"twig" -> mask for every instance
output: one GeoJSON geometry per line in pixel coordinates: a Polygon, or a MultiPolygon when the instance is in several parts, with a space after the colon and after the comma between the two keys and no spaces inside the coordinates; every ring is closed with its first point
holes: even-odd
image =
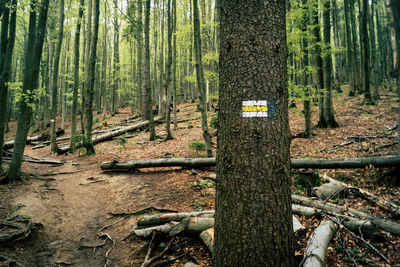
{"type": "Polygon", "coordinates": [[[341,233],[340,235],[340,231],[337,231],[338,240],[342,247],[348,258],[352,260],[353,264],[357,267],[358,266],[356,262],[352,256],[351,256],[346,248],[347,247],[344,240],[343,239],[341,233]]]}
{"type": "Polygon", "coordinates": [[[119,213],[109,212],[110,215],[115,216],[135,216],[140,215],[146,213],[148,213],[152,211],[163,212],[172,212],[176,213],[178,211],[166,209],[162,209],[154,207],[151,206],[144,209],[139,210],[135,212],[130,212],[128,209],[128,212],[123,212],[119,213]]]}
{"type": "Polygon", "coordinates": [[[168,263],[172,263],[181,258],[187,255],[190,255],[190,251],[189,251],[182,253],[182,254],[170,259],[160,260],[156,262],[154,262],[153,266],[163,265],[164,267],[164,264],[168,263]]]}
{"type": "Polygon", "coordinates": [[[121,218],[118,220],[108,225],[104,226],[98,231],[99,233],[103,231],[109,227],[113,226],[125,219],[127,217],[122,217],[124,218],[121,218]]]}
{"type": "Polygon", "coordinates": [[[154,245],[154,241],[155,233],[154,231],[152,237],[150,244],[149,243],[149,247],[144,263],[140,266],[142,267],[146,267],[153,263],[154,262],[162,258],[167,252],[170,248],[172,244],[175,239],[175,237],[172,237],[172,238],[166,247],[160,254],[150,258],[151,251],[154,245]]]}
{"type": "Polygon", "coordinates": [[[82,183],[81,183],[78,185],[88,186],[94,183],[97,183],[105,181],[106,180],[95,180],[84,184],[82,183]]]}

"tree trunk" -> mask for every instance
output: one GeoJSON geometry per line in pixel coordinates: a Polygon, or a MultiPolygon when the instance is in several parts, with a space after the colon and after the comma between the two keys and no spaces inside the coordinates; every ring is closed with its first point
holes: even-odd
{"type": "Polygon", "coordinates": [[[13,5],[10,7],[6,7],[3,12],[1,26],[0,49],[0,174],[2,171],[2,154],[4,142],[5,129],[8,119],[7,113],[8,113],[7,106],[8,108],[8,82],[10,81],[13,50],[14,49],[16,26],[17,0],[14,0],[7,3],[13,5]],[[13,8],[13,12],[9,14],[11,8],[13,8]]]}
{"type": "MultiPolygon", "coordinates": [[[[393,167],[400,164],[400,157],[396,156],[385,156],[381,157],[352,158],[324,159],[291,159],[291,168],[299,169],[302,168],[331,169],[364,168],[370,165],[377,167],[393,167]]],[[[134,170],[140,168],[167,167],[182,167],[193,168],[210,167],[215,166],[216,163],[215,158],[197,158],[193,159],[187,158],[174,158],[168,159],[162,159],[129,161],[121,161],[103,162],[101,166],[102,170],[134,170]]],[[[115,137],[117,133],[121,134],[120,132],[124,133],[141,127],[146,124],[146,121],[136,125],[129,126],[120,130],[109,133],[106,135],[113,134],[115,137]]]]}
{"type": "Polygon", "coordinates": [[[80,5],[77,22],[75,34],[74,49],[74,74],[73,97],[72,107],[71,126],[71,137],[70,146],[73,150],[74,149],[75,143],[74,136],[75,138],[76,132],[76,119],[78,104],[78,100],[79,78],[79,52],[80,37],[82,18],[83,16],[84,0],[80,0],[80,5]]]}
{"type": "Polygon", "coordinates": [[[328,52],[323,61],[324,83],[324,88],[323,111],[323,115],[324,119],[319,121],[325,121],[327,125],[318,125],[322,128],[333,128],[338,127],[337,121],[335,121],[332,102],[332,59],[331,55],[332,51],[331,44],[331,39],[330,34],[331,34],[330,11],[331,6],[330,4],[330,0],[324,0],[323,9],[323,29],[324,43],[328,51],[328,52]]]}
{"type": "Polygon", "coordinates": [[[342,90],[340,86],[342,73],[341,72],[340,64],[341,60],[339,49],[340,49],[339,34],[339,29],[338,10],[337,1],[332,1],[332,18],[334,37],[334,41],[335,49],[337,49],[338,50],[334,52],[335,65],[334,66],[334,80],[333,85],[335,90],[341,94],[342,90]]]}
{"type": "MultiPolygon", "coordinates": [[[[108,19],[104,18],[104,23],[103,44],[103,50],[101,72],[102,70],[101,81],[101,88],[102,94],[101,92],[102,99],[101,104],[102,102],[102,115],[103,119],[105,119],[107,114],[107,107],[106,98],[107,100],[106,94],[107,74],[107,20],[108,19]]],[[[107,14],[107,1],[104,1],[104,13],[107,14]]]]}
{"type": "Polygon", "coordinates": [[[25,98],[19,105],[18,119],[16,137],[16,141],[13,152],[12,159],[7,177],[8,183],[13,183],[20,178],[21,170],[21,164],[24,152],[26,140],[30,126],[32,115],[32,106],[30,105],[33,101],[32,98],[27,95],[28,91],[33,92],[38,83],[39,70],[43,44],[45,36],[47,18],[48,12],[49,0],[44,0],[42,1],[37,25],[36,26],[37,0],[32,0],[29,18],[29,25],[28,42],[25,51],[25,64],[22,94],[25,98]]]}
{"type": "Polygon", "coordinates": [[[58,86],[59,66],[61,51],[64,32],[63,30],[64,26],[64,0],[60,0],[59,5],[60,3],[59,26],[58,39],[55,54],[54,63],[52,89],[52,96],[51,119],[51,152],[55,154],[58,150],[58,146],[56,142],[56,126],[57,110],[58,112],[57,106],[58,86]]]}
{"type": "Polygon", "coordinates": [[[285,16],[286,10],[285,1],[259,1],[251,0],[246,2],[234,1],[222,1],[219,68],[220,74],[219,124],[217,158],[217,184],[215,224],[215,242],[213,260],[214,266],[294,266],[293,231],[291,206],[290,177],[290,155],[289,151],[290,135],[288,119],[288,103],[286,62],[287,58],[285,16]]]}
{"type": "Polygon", "coordinates": [[[173,0],[172,4],[173,6],[173,23],[172,30],[174,35],[173,38],[173,79],[172,77],[173,83],[173,105],[174,125],[174,130],[176,130],[178,126],[177,125],[177,70],[176,66],[177,62],[177,58],[176,35],[175,36],[176,30],[177,21],[176,6],[176,0],[173,0]]]}
{"type": "Polygon", "coordinates": [[[311,116],[310,93],[310,88],[308,83],[309,79],[309,74],[308,69],[309,65],[308,42],[308,31],[307,27],[309,23],[309,19],[308,6],[307,0],[302,0],[302,5],[303,13],[301,29],[304,35],[302,39],[302,48],[303,52],[302,63],[302,68],[303,72],[302,77],[302,83],[304,95],[304,101],[303,99],[304,107],[304,111],[305,125],[304,136],[310,138],[312,133],[311,132],[311,116]]]}
{"type": "Polygon", "coordinates": [[[352,45],[351,28],[350,30],[351,23],[350,25],[349,10],[349,1],[351,0],[344,0],[345,17],[346,37],[347,45],[346,49],[347,53],[347,69],[349,80],[349,96],[354,96],[355,94],[355,69],[355,56],[353,52],[352,45]]]}
{"type": "Polygon", "coordinates": [[[362,17],[360,31],[360,37],[362,45],[361,47],[362,51],[362,75],[364,90],[364,104],[368,105],[375,104],[371,96],[370,85],[369,59],[369,44],[368,27],[367,29],[368,21],[368,0],[363,0],[362,9],[362,17]]]}
{"type": "Polygon", "coordinates": [[[118,0],[114,0],[114,46],[113,44],[114,50],[113,72],[113,77],[112,98],[112,113],[115,113],[114,114],[118,112],[118,93],[120,81],[120,74],[119,43],[119,32],[118,11],[117,12],[118,4],[118,0]]]}
{"type": "Polygon", "coordinates": [[[196,61],[196,71],[197,85],[199,92],[200,106],[200,110],[202,118],[202,123],[203,137],[205,141],[206,149],[208,157],[212,157],[212,151],[211,136],[208,130],[207,116],[206,97],[206,91],[205,87],[202,60],[202,46],[200,32],[199,10],[198,9],[197,0],[193,0],[193,14],[194,36],[194,46],[196,61]]]}
{"type": "Polygon", "coordinates": [[[371,61],[370,65],[371,71],[370,70],[372,85],[373,86],[372,93],[372,97],[373,101],[377,100],[379,99],[378,84],[378,64],[379,62],[377,58],[377,50],[375,32],[375,24],[374,20],[375,10],[376,9],[375,4],[376,4],[374,0],[371,3],[370,8],[371,6],[370,14],[368,17],[369,33],[369,37],[371,50],[371,61]]]}
{"type": "Polygon", "coordinates": [[[150,45],[149,34],[150,14],[151,0],[146,0],[145,21],[144,29],[145,37],[145,51],[144,74],[144,87],[146,91],[146,112],[149,123],[150,140],[155,140],[156,138],[155,132],[154,121],[152,110],[152,95],[151,90],[150,67],[150,45]]]}
{"type": "Polygon", "coordinates": [[[361,88],[360,87],[360,68],[359,51],[358,46],[359,48],[358,39],[356,26],[355,9],[354,0],[349,0],[350,8],[350,18],[352,34],[352,50],[354,57],[354,67],[355,87],[355,92],[360,93],[361,88]]]}
{"type": "Polygon", "coordinates": [[[171,102],[171,76],[172,54],[172,27],[171,0],[167,0],[167,6],[168,4],[167,11],[167,29],[168,33],[167,37],[168,43],[168,54],[166,70],[166,77],[165,81],[164,90],[165,93],[167,98],[166,97],[165,109],[166,113],[165,118],[166,140],[170,140],[174,138],[173,137],[170,128],[170,118],[171,110],[170,106],[171,102]]]}
{"type": "MultiPolygon", "coordinates": [[[[99,19],[100,8],[99,5],[99,0],[94,0],[93,34],[90,43],[90,52],[87,66],[86,70],[85,91],[85,96],[83,104],[84,110],[83,109],[84,129],[84,134],[86,141],[91,140],[92,131],[93,115],[93,108],[92,110],[93,103],[94,87],[95,77],[96,57],[98,37],[99,19]]],[[[89,141],[86,147],[87,154],[94,154],[95,152],[93,143],[89,141]]]]}
{"type": "Polygon", "coordinates": [[[143,73],[142,75],[143,70],[142,66],[143,62],[143,40],[142,42],[143,34],[143,27],[142,29],[143,23],[143,15],[142,0],[138,0],[137,4],[138,6],[137,13],[138,11],[137,32],[137,86],[137,95],[139,106],[139,110],[141,110],[143,120],[144,119],[146,119],[147,113],[145,108],[143,104],[144,101],[142,97],[143,93],[143,73]]]}

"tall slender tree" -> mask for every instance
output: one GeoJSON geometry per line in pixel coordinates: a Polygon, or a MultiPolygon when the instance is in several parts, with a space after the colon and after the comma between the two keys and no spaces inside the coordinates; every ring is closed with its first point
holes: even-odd
{"type": "Polygon", "coordinates": [[[196,75],[198,91],[199,91],[200,109],[202,119],[202,123],[203,137],[205,141],[207,156],[212,158],[212,151],[211,136],[208,130],[207,116],[206,97],[206,91],[204,79],[204,75],[202,61],[202,44],[200,34],[200,27],[199,12],[197,2],[197,0],[193,0],[193,8],[194,42],[194,46],[196,62],[196,75]]]}
{"type": "Polygon", "coordinates": [[[0,17],[2,13],[1,27],[0,40],[0,174],[2,171],[2,153],[4,142],[5,127],[8,120],[7,116],[8,98],[8,82],[10,81],[12,60],[16,31],[17,0],[10,1],[3,1],[7,4],[5,7],[4,11],[0,12],[0,17]]]}
{"type": "Polygon", "coordinates": [[[7,176],[4,181],[5,182],[13,183],[21,178],[21,165],[22,161],[27,137],[29,130],[33,112],[33,95],[32,93],[37,87],[39,75],[39,70],[43,45],[44,39],[45,39],[46,25],[48,14],[49,0],[44,0],[40,3],[36,0],[31,0],[29,14],[29,28],[27,45],[25,51],[25,59],[24,74],[22,90],[22,101],[20,101],[19,106],[17,128],[12,158],[7,176]],[[39,15],[37,19],[38,5],[39,7],[39,15]]]}
{"type": "Polygon", "coordinates": [[[59,3],[60,7],[59,8],[59,27],[57,44],[55,53],[54,64],[53,75],[52,80],[53,78],[52,86],[53,86],[52,90],[52,94],[51,121],[51,152],[54,153],[58,152],[59,149],[56,140],[56,120],[58,108],[57,102],[58,90],[58,86],[59,66],[61,51],[64,32],[64,0],[60,0],[59,3]]]}
{"type": "Polygon", "coordinates": [[[80,46],[79,48],[80,42],[80,35],[84,9],[84,0],[80,0],[80,2],[78,14],[78,18],[76,26],[75,34],[74,47],[74,75],[73,94],[71,124],[71,134],[70,147],[72,151],[75,149],[75,145],[76,125],[76,118],[78,106],[79,76],[79,70],[80,46]]]}
{"type": "Polygon", "coordinates": [[[118,93],[120,81],[120,68],[119,47],[119,28],[118,9],[118,0],[114,0],[114,54],[113,75],[112,100],[112,112],[115,113],[118,111],[118,93]]]}
{"type": "Polygon", "coordinates": [[[363,0],[361,16],[362,16],[361,22],[360,33],[360,37],[362,45],[361,47],[362,51],[362,77],[364,89],[364,104],[370,105],[371,104],[375,104],[371,96],[370,83],[369,60],[369,44],[368,27],[367,29],[368,21],[368,0],[363,0]]]}
{"type": "Polygon", "coordinates": [[[290,133],[288,119],[287,48],[286,44],[285,1],[272,0],[262,1],[251,0],[247,1],[238,1],[222,0],[220,57],[219,65],[220,75],[219,122],[217,160],[217,178],[215,229],[215,243],[213,257],[213,266],[295,266],[293,246],[290,177],[290,157],[289,153],[290,133]]]}
{"type": "Polygon", "coordinates": [[[166,113],[165,120],[166,136],[166,140],[170,140],[174,138],[173,137],[170,128],[170,120],[171,110],[170,106],[171,100],[171,79],[172,51],[172,30],[173,32],[172,26],[173,28],[172,21],[171,0],[167,0],[167,6],[168,4],[167,11],[167,28],[168,55],[166,69],[166,76],[164,88],[164,91],[167,97],[166,100],[166,104],[165,109],[166,113]]]}
{"type": "Polygon", "coordinates": [[[156,139],[154,123],[152,108],[152,101],[150,71],[150,37],[149,39],[150,31],[150,18],[151,0],[146,0],[145,13],[145,23],[144,27],[145,41],[145,49],[144,72],[144,87],[146,91],[146,116],[149,120],[149,124],[150,140],[154,140],[156,139]]]}

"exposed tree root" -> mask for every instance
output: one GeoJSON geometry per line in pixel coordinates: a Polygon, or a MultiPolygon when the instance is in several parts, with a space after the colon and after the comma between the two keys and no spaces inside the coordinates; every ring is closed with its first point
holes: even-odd
{"type": "Polygon", "coordinates": [[[24,267],[24,265],[15,260],[4,255],[1,255],[0,253],[0,263],[6,262],[4,263],[7,265],[2,265],[0,266],[12,267],[10,266],[24,267]]]}
{"type": "Polygon", "coordinates": [[[20,240],[25,238],[30,234],[32,227],[32,222],[30,218],[25,218],[21,216],[14,216],[4,221],[0,221],[0,226],[4,226],[0,234],[0,243],[2,243],[10,241],[15,241],[20,240]],[[18,229],[16,230],[9,230],[11,229],[18,229]]]}

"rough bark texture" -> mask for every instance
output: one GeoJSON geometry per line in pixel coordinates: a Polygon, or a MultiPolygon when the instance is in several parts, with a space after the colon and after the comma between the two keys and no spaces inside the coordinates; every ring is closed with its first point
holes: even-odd
{"type": "Polygon", "coordinates": [[[208,157],[212,157],[211,142],[211,136],[208,130],[207,116],[206,97],[206,93],[204,77],[202,61],[202,45],[200,33],[200,29],[199,12],[197,2],[197,0],[193,0],[193,14],[194,36],[194,46],[196,62],[196,72],[197,84],[199,95],[200,105],[199,105],[202,118],[202,125],[203,135],[205,142],[207,154],[208,157]]]}
{"type": "Polygon", "coordinates": [[[138,7],[137,12],[138,12],[137,33],[137,39],[136,37],[137,43],[137,79],[138,77],[137,84],[137,94],[139,106],[142,108],[142,115],[143,119],[147,119],[146,117],[147,115],[145,107],[143,107],[143,101],[142,97],[143,87],[143,80],[142,74],[143,68],[142,63],[143,65],[143,40],[142,42],[143,32],[142,24],[143,19],[143,15],[142,0],[138,0],[138,4],[137,2],[138,7]]]}
{"type": "Polygon", "coordinates": [[[346,37],[346,41],[347,47],[346,46],[347,56],[347,64],[346,64],[348,75],[350,89],[349,87],[349,96],[354,96],[355,94],[355,85],[354,66],[355,68],[354,60],[354,56],[352,47],[351,30],[350,26],[351,26],[350,22],[349,13],[349,0],[344,0],[345,20],[346,37]]]}
{"type": "Polygon", "coordinates": [[[220,75],[219,122],[217,160],[217,182],[215,228],[215,242],[213,260],[213,266],[293,266],[294,262],[292,214],[291,209],[289,140],[287,76],[286,69],[287,49],[286,44],[285,1],[222,1],[220,42],[220,75]],[[275,105],[268,110],[269,117],[242,117],[242,101],[251,101],[253,100],[264,100],[275,105]]]}
{"type": "Polygon", "coordinates": [[[27,137],[33,112],[30,103],[34,102],[28,94],[27,95],[28,90],[33,91],[36,87],[38,81],[40,61],[41,57],[43,44],[45,36],[47,17],[48,12],[49,0],[42,0],[37,25],[36,24],[36,9],[35,7],[38,1],[32,0],[31,5],[32,8],[30,12],[28,42],[25,52],[25,65],[22,92],[26,101],[21,101],[19,107],[18,119],[16,136],[15,140],[16,140],[13,152],[12,159],[7,177],[8,180],[11,184],[20,178],[21,170],[21,164],[23,156],[27,137]]]}
{"type": "Polygon", "coordinates": [[[167,3],[168,7],[167,8],[167,28],[168,33],[167,36],[168,50],[166,70],[166,77],[164,87],[164,91],[166,95],[166,104],[165,108],[166,114],[165,113],[166,122],[165,126],[166,132],[166,140],[170,140],[173,139],[172,134],[170,128],[170,121],[171,110],[170,106],[171,100],[171,76],[172,54],[172,23],[171,0],[168,0],[167,3]]]}
{"type": "Polygon", "coordinates": [[[119,32],[120,24],[118,18],[118,9],[117,11],[118,4],[118,0],[114,0],[114,54],[113,75],[112,100],[112,113],[114,113],[118,112],[118,93],[120,82],[120,69],[119,48],[119,32]]]}
{"type": "Polygon", "coordinates": [[[362,11],[362,16],[360,32],[360,37],[362,45],[361,44],[362,54],[362,75],[364,90],[364,104],[374,104],[374,101],[372,100],[370,88],[370,83],[369,60],[369,40],[367,24],[368,22],[368,0],[363,0],[362,11]]]}

